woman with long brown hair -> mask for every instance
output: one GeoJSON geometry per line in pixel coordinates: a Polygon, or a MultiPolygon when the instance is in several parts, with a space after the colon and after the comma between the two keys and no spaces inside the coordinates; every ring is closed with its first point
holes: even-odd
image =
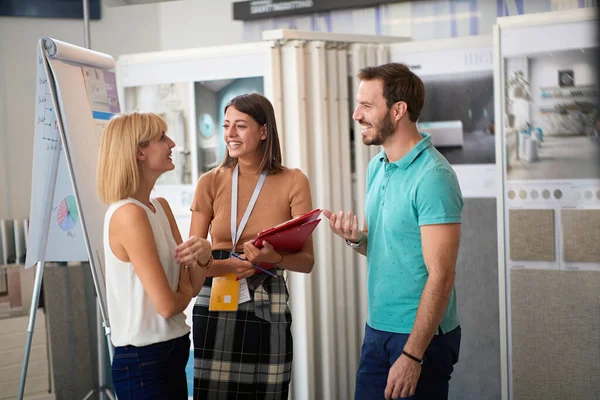
{"type": "Polygon", "coordinates": [[[202,175],[198,182],[192,207],[191,235],[206,237],[211,234],[214,261],[198,297],[193,314],[194,364],[194,399],[284,399],[288,396],[292,358],[291,314],[288,305],[288,293],[283,270],[311,273],[314,261],[312,240],[308,240],[299,252],[292,254],[280,254],[267,242],[260,250],[251,243],[259,232],[306,213],[312,209],[310,187],[307,177],[299,169],[289,169],[283,166],[275,116],[270,100],[258,94],[245,94],[232,99],[225,107],[224,136],[227,146],[226,156],[220,166],[202,175]],[[218,278],[228,274],[239,279],[239,305],[232,305],[233,311],[220,311],[208,305],[213,304],[218,278]],[[256,269],[253,265],[267,263],[277,265],[271,271],[274,276],[256,269]]]}

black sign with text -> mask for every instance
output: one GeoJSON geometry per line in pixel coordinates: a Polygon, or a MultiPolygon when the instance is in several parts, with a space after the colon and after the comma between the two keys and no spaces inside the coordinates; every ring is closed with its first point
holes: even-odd
{"type": "Polygon", "coordinates": [[[303,14],[308,14],[318,12],[323,12],[342,9],[359,8],[371,7],[382,4],[399,3],[408,2],[411,0],[252,0],[233,3],[233,19],[245,21],[303,14]]]}

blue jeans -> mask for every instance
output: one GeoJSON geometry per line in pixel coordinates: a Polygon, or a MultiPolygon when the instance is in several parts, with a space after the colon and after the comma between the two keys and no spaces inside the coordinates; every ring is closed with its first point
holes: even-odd
{"type": "MultiPolygon", "coordinates": [[[[366,325],[360,361],[356,377],[355,400],[379,400],[384,399],[384,394],[387,383],[388,373],[391,367],[400,356],[408,337],[407,334],[392,333],[377,330],[366,325]]],[[[425,353],[420,377],[418,381],[415,395],[404,399],[419,400],[444,400],[448,399],[449,382],[454,365],[458,360],[461,335],[461,327],[457,328],[444,334],[435,335],[425,353]]]]}
{"type": "Polygon", "coordinates": [[[112,376],[114,387],[118,400],[157,399],[176,399],[187,400],[188,396],[185,368],[190,354],[190,343],[189,334],[178,338],[142,347],[130,346],[116,347],[112,365],[112,376]]]}

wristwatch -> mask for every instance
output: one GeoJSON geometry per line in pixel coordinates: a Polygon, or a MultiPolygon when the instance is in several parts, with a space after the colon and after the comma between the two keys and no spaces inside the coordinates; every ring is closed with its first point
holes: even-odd
{"type": "Polygon", "coordinates": [[[365,237],[364,233],[359,241],[360,242],[353,242],[347,239],[345,241],[348,246],[355,249],[360,247],[363,245],[365,237]]]}

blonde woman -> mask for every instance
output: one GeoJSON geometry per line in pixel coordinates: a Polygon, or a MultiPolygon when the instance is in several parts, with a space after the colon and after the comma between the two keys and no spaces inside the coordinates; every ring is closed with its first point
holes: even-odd
{"type": "Polygon", "coordinates": [[[166,135],[167,125],[158,115],[147,113],[117,115],[110,121],[103,134],[98,169],[98,188],[101,201],[110,205],[106,213],[104,227],[104,245],[108,312],[112,329],[112,341],[115,347],[112,369],[112,377],[118,399],[187,399],[187,386],[185,370],[190,348],[189,327],[186,323],[183,311],[200,290],[212,261],[211,246],[205,239],[193,236],[183,243],[172,212],[166,199],[149,197],[160,174],[175,169],[170,155],[175,143],[166,135]]]}

